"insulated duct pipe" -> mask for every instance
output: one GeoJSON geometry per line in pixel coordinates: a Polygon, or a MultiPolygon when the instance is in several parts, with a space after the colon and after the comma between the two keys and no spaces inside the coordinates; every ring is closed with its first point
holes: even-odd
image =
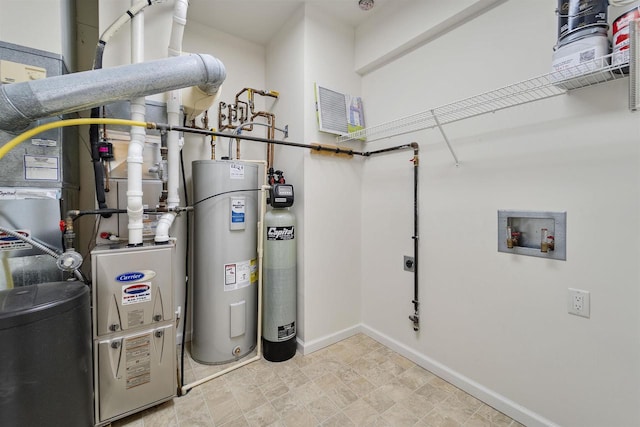
{"type": "Polygon", "coordinates": [[[134,64],[57,76],[28,82],[16,83],[0,86],[0,130],[15,132],[25,129],[32,121],[42,118],[84,110],[119,100],[125,100],[192,86],[196,86],[211,95],[215,95],[226,76],[225,67],[220,60],[205,54],[192,54],[188,55],[134,64]]]}
{"type": "MultiPolygon", "coordinates": [[[[167,169],[168,174],[167,185],[167,207],[170,209],[178,206],[180,201],[178,192],[179,186],[179,154],[180,150],[179,141],[179,132],[170,130],[167,134],[167,169]]],[[[188,0],[176,0],[174,8],[173,22],[168,50],[168,57],[180,57],[182,50],[182,41],[187,14],[188,4],[188,0]]],[[[168,93],[167,104],[167,111],[168,125],[175,126],[179,125],[179,119],[181,100],[181,92],[178,90],[173,90],[168,93]]],[[[154,240],[156,244],[168,243],[169,239],[169,230],[175,220],[176,212],[170,212],[163,215],[158,222],[156,230],[156,235],[154,240]]]]}

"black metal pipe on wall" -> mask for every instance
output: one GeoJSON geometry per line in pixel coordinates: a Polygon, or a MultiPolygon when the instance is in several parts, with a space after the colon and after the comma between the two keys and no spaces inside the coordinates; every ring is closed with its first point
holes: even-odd
{"type": "Polygon", "coordinates": [[[393,152],[398,150],[413,149],[414,153],[414,157],[412,161],[414,165],[413,206],[413,227],[414,229],[412,238],[414,242],[414,262],[413,266],[414,280],[414,297],[412,301],[414,308],[414,313],[408,317],[413,323],[413,327],[414,331],[418,331],[420,326],[419,319],[419,261],[419,241],[418,226],[419,222],[418,209],[418,185],[419,177],[418,173],[419,163],[419,145],[415,142],[411,143],[364,153],[365,156],[375,155],[393,152]]]}

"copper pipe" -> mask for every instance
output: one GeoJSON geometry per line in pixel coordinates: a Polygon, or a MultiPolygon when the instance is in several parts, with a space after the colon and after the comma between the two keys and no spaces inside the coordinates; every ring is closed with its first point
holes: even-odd
{"type": "MultiPolygon", "coordinates": [[[[267,138],[271,140],[275,138],[275,116],[273,113],[269,113],[260,111],[253,114],[251,119],[252,121],[257,117],[265,117],[267,120],[269,127],[268,126],[267,138]]],[[[266,148],[267,166],[269,168],[273,167],[274,159],[274,149],[273,144],[268,143],[266,148]]]]}
{"type": "MultiPolygon", "coordinates": [[[[266,145],[268,149],[267,160],[268,166],[269,168],[273,167],[274,162],[275,146],[271,143],[270,143],[266,145]]],[[[275,115],[272,115],[271,125],[268,129],[268,138],[271,140],[275,139],[275,115]]]]}
{"type": "MultiPolygon", "coordinates": [[[[218,120],[218,127],[220,131],[227,129],[236,130],[239,126],[234,123],[239,121],[240,125],[240,130],[250,132],[254,130],[253,123],[249,123],[245,126],[241,126],[248,121],[253,122],[256,117],[263,117],[267,119],[268,129],[267,135],[269,139],[275,139],[275,114],[263,111],[255,111],[254,94],[276,98],[280,97],[277,91],[258,90],[245,87],[235,95],[235,103],[230,105],[220,101],[219,107],[218,120]],[[241,101],[240,98],[246,91],[247,95],[247,101],[241,101]],[[227,109],[227,115],[222,114],[223,109],[227,109]]],[[[272,167],[274,160],[274,148],[273,144],[267,144],[267,159],[268,167],[272,167]]],[[[236,138],[236,158],[240,160],[241,154],[240,139],[236,138]]]]}
{"type": "Polygon", "coordinates": [[[236,94],[235,99],[238,100],[241,95],[245,92],[251,90],[251,89],[246,87],[241,90],[241,91],[236,94]]]}

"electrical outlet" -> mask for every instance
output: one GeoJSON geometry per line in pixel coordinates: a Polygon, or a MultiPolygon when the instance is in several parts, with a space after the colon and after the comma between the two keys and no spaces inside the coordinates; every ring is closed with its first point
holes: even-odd
{"type": "Polygon", "coordinates": [[[591,317],[590,316],[590,293],[587,291],[577,289],[569,288],[568,291],[568,313],[587,318],[591,317]]]}

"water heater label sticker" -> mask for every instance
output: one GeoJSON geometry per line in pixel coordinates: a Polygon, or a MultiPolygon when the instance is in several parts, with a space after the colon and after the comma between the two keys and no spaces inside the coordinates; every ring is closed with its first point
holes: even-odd
{"type": "Polygon", "coordinates": [[[126,384],[126,389],[128,389],[151,382],[151,333],[146,335],[126,339],[125,344],[126,384]]]}
{"type": "Polygon", "coordinates": [[[238,262],[224,265],[225,277],[225,282],[224,291],[230,291],[249,286],[253,281],[257,274],[256,260],[248,260],[246,261],[238,262]]]}
{"type": "Polygon", "coordinates": [[[139,283],[124,285],[122,287],[122,305],[126,305],[147,302],[151,301],[151,282],[146,282],[144,283],[139,283]]]}
{"type": "Polygon", "coordinates": [[[230,179],[244,179],[245,173],[243,164],[231,163],[230,166],[230,179]]]}
{"type": "MultiPolygon", "coordinates": [[[[31,249],[33,247],[31,245],[19,239],[4,232],[0,232],[0,251],[25,250],[31,249]]],[[[13,230],[17,233],[25,237],[30,237],[30,230],[13,230]]]]}
{"type": "Polygon", "coordinates": [[[231,198],[231,223],[245,223],[245,204],[246,206],[245,198],[231,198]]]}
{"type": "Polygon", "coordinates": [[[38,156],[24,155],[24,171],[26,180],[42,180],[57,181],[59,176],[59,161],[58,157],[50,156],[38,156]]]}

